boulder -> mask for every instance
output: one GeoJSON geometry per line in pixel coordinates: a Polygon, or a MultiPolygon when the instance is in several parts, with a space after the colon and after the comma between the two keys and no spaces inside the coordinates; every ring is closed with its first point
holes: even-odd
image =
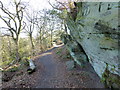
{"type": "Polygon", "coordinates": [[[30,74],[34,72],[35,72],[35,65],[32,59],[31,59],[27,62],[29,62],[29,68],[27,70],[28,73],[30,74]]]}

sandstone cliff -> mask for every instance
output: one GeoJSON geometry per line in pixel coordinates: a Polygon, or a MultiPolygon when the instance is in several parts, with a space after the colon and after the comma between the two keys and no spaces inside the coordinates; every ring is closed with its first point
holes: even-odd
{"type": "Polygon", "coordinates": [[[74,59],[80,66],[84,66],[85,64],[85,62],[89,62],[93,67],[96,72],[104,83],[105,83],[106,87],[109,87],[120,88],[120,65],[119,50],[120,50],[119,46],[119,42],[120,28],[120,23],[117,21],[120,21],[119,15],[119,11],[120,7],[118,2],[77,2],[77,4],[75,8],[78,10],[75,13],[76,13],[76,17],[73,13],[68,13],[66,21],[67,26],[70,31],[70,35],[65,35],[61,36],[64,37],[63,40],[65,43],[71,54],[71,55],[74,59]]]}

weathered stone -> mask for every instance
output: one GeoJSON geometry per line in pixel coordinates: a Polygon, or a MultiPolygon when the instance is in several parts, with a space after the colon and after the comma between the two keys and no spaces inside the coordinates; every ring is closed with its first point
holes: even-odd
{"type": "MultiPolygon", "coordinates": [[[[86,60],[87,61],[84,57],[84,55],[88,55],[85,57],[88,57],[89,61],[98,75],[102,78],[102,76],[105,71],[106,67],[106,62],[108,65],[108,69],[110,72],[110,73],[118,75],[120,78],[120,62],[119,55],[118,51],[120,50],[118,44],[118,37],[120,32],[119,30],[119,26],[120,26],[118,22],[120,21],[120,18],[118,18],[118,9],[119,7],[118,2],[83,2],[81,8],[78,9],[78,14],[76,20],[74,21],[68,16],[66,20],[68,28],[69,28],[70,32],[71,39],[66,39],[66,44],[71,54],[71,55],[78,64],[81,65],[82,61],[86,60]],[[79,45],[81,45],[84,51],[84,53],[82,57],[78,55],[82,54],[81,53],[79,45]],[[79,15],[79,11],[80,13],[82,10],[82,16],[79,15]],[[81,60],[81,58],[84,58],[84,59],[81,60]],[[114,71],[112,70],[114,67],[114,71]],[[71,40],[72,39],[74,40],[71,40]],[[68,40],[70,41],[67,41],[68,40]]],[[[64,37],[67,38],[69,37],[64,37]]]]}
{"type": "Polygon", "coordinates": [[[69,35],[62,35],[62,39],[64,43],[66,43],[67,48],[69,51],[71,56],[73,57],[74,61],[82,67],[86,66],[85,65],[88,61],[88,59],[83,49],[80,44],[73,40],[71,36],[69,35]]]}

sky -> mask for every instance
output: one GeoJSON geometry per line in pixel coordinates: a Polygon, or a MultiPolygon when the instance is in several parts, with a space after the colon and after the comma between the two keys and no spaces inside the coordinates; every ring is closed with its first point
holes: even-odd
{"type": "MultiPolygon", "coordinates": [[[[48,0],[21,0],[21,1],[25,2],[29,2],[32,7],[33,5],[33,8],[38,8],[36,7],[42,8],[40,9],[47,8],[51,7],[48,2],[48,0]],[[40,6],[41,6],[42,7],[40,7],[40,6]]],[[[13,0],[0,0],[1,1],[6,4],[10,2],[11,1],[15,1],[13,0]]],[[[54,2],[56,0],[51,0],[49,1],[54,2]]],[[[19,0],[15,0],[18,1],[19,1],[19,0]]]]}
{"type": "MultiPolygon", "coordinates": [[[[48,0],[21,0],[22,2],[29,2],[29,7],[28,8],[30,7],[30,8],[32,8],[32,10],[39,11],[44,9],[52,9],[52,6],[48,3],[48,0]]],[[[12,0],[0,0],[0,1],[2,1],[3,4],[7,7],[11,9],[11,7],[10,7],[10,1],[12,1],[12,0]]],[[[26,34],[25,33],[22,33],[20,34],[20,37],[26,37],[26,34]]],[[[1,26],[5,26],[5,24],[2,22],[0,21],[0,24],[1,26]]],[[[54,3],[55,2],[55,0],[50,0],[51,3],[54,3]]],[[[34,36],[36,36],[36,33],[34,33],[34,36]]],[[[19,0],[16,0],[16,1],[19,1],[19,0]]],[[[13,1],[14,1],[14,0],[13,1]]],[[[1,13],[1,12],[0,12],[1,13]]],[[[3,14],[2,15],[3,15],[3,14]]]]}
{"type": "MultiPolygon", "coordinates": [[[[48,0],[29,0],[30,1],[30,5],[33,6],[33,7],[35,10],[40,9],[41,9],[41,10],[45,8],[50,9],[51,8],[53,8],[49,5],[48,0]]],[[[53,1],[55,0],[51,0],[51,4],[53,1]]],[[[24,0],[27,1],[28,1],[28,0],[24,0]]]]}
{"type": "MultiPolygon", "coordinates": [[[[24,1],[28,1],[30,6],[32,6],[32,9],[36,11],[42,10],[45,9],[52,9],[52,7],[48,2],[48,0],[22,0],[24,1]]],[[[36,37],[37,33],[38,32],[34,31],[33,36],[34,37],[36,37]]],[[[54,3],[56,1],[54,0],[50,0],[51,3],[54,3]]],[[[21,35],[21,37],[24,37],[25,36],[23,32],[21,35]]]]}

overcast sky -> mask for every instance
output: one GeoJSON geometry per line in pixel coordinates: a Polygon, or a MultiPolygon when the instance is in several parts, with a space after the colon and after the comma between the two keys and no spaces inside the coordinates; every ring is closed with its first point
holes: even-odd
{"type": "MultiPolygon", "coordinates": [[[[39,11],[44,9],[51,9],[53,7],[48,3],[48,0],[21,0],[21,2],[29,2],[30,8],[32,8],[32,10],[39,11]]],[[[2,1],[2,2],[5,5],[6,9],[7,7],[11,9],[11,7],[10,7],[10,1],[12,1],[12,0],[0,0],[0,1],[2,1]]],[[[3,22],[1,22],[1,20],[0,20],[0,25],[5,26],[5,24],[3,22]]],[[[25,36],[26,36],[24,33],[21,33],[21,35],[20,36],[24,37],[25,36]]],[[[55,2],[55,0],[50,0],[51,3],[54,3],[55,2]]],[[[16,1],[19,1],[19,0],[16,0],[16,1]]],[[[2,13],[1,11],[0,13],[2,13]]],[[[14,0],[13,0],[14,1],[14,0]]],[[[28,7],[29,8],[29,7],[28,7]]],[[[12,9],[13,10],[13,9],[12,9]]],[[[2,14],[3,15],[3,14],[2,14]]]]}
{"type": "MultiPolygon", "coordinates": [[[[29,2],[29,3],[32,6],[32,8],[34,8],[34,9],[41,9],[41,10],[45,8],[49,9],[50,8],[53,8],[49,5],[48,0],[20,0],[24,2],[29,2]]],[[[0,0],[1,1],[8,6],[9,6],[9,2],[12,1],[12,0],[0,0]]],[[[51,3],[53,3],[55,0],[50,0],[51,3]]],[[[19,0],[16,0],[16,1],[19,1],[19,0]]],[[[14,0],[13,0],[14,1],[14,0]]]]}
{"type": "MultiPolygon", "coordinates": [[[[33,6],[33,7],[35,10],[40,9],[41,9],[41,10],[45,8],[50,9],[51,8],[53,8],[49,5],[48,0],[28,0],[30,1],[30,5],[33,6]]],[[[55,0],[51,0],[51,3],[55,2],[53,1],[55,0]]],[[[25,1],[26,1],[27,0],[25,0],[25,1]]]]}

